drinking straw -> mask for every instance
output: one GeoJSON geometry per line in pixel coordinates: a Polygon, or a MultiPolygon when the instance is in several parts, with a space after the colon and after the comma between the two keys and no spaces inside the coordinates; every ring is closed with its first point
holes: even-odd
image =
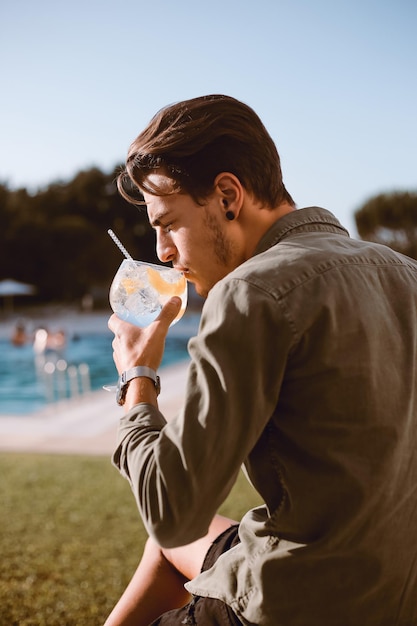
{"type": "Polygon", "coordinates": [[[112,229],[108,229],[108,233],[113,240],[126,258],[127,259],[133,260],[133,258],[128,252],[121,242],[115,234],[112,229]]]}

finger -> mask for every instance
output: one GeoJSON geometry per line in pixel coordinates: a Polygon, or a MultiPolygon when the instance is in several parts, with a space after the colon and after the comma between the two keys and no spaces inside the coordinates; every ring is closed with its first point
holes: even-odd
{"type": "Polygon", "coordinates": [[[167,330],[171,324],[177,316],[181,308],[182,302],[180,298],[175,296],[170,299],[163,307],[159,315],[156,320],[160,323],[162,323],[167,330]]]}
{"type": "Polygon", "coordinates": [[[116,315],[114,314],[112,314],[108,321],[108,327],[114,334],[115,332],[115,327],[118,321],[118,319],[116,315]]]}
{"type": "Polygon", "coordinates": [[[130,323],[120,319],[114,313],[109,319],[108,323],[108,327],[116,336],[122,332],[126,332],[127,328],[131,330],[133,326],[137,331],[137,327],[130,323]]]}

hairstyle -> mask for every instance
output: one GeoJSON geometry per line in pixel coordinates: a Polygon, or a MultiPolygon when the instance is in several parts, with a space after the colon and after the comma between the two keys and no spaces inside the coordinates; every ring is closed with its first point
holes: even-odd
{"type": "Polygon", "coordinates": [[[174,180],[175,192],[187,193],[197,202],[201,202],[213,192],[214,180],[220,172],[232,172],[245,188],[268,207],[272,208],[284,201],[295,204],[283,183],[279,156],[275,144],[258,116],[249,106],[231,97],[220,95],[208,95],[170,105],[160,110],[130,146],[125,167],[118,177],[117,183],[120,194],[132,204],[143,204],[143,198],[138,198],[137,189],[156,195],[164,195],[164,191],[149,183],[147,177],[151,172],[160,169],[174,180]]]}

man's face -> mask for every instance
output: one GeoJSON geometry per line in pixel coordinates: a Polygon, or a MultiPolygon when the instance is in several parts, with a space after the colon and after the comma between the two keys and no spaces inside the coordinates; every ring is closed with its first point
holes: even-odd
{"type": "Polygon", "coordinates": [[[149,222],[156,232],[157,242],[156,251],[161,262],[171,262],[174,267],[183,272],[187,280],[195,284],[196,292],[205,298],[213,285],[235,268],[239,264],[237,246],[227,229],[228,222],[225,218],[220,191],[215,191],[203,206],[196,203],[191,196],[180,193],[169,193],[172,188],[172,180],[161,174],[150,174],[160,189],[163,184],[167,190],[167,195],[157,196],[144,192],[149,222]]]}

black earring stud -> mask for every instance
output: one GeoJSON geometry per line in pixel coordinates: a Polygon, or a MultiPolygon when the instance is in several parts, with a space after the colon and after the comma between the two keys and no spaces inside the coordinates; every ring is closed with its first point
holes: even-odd
{"type": "Polygon", "coordinates": [[[227,210],[229,211],[226,211],[225,215],[228,220],[231,221],[235,219],[235,215],[232,210],[227,210]]]}

